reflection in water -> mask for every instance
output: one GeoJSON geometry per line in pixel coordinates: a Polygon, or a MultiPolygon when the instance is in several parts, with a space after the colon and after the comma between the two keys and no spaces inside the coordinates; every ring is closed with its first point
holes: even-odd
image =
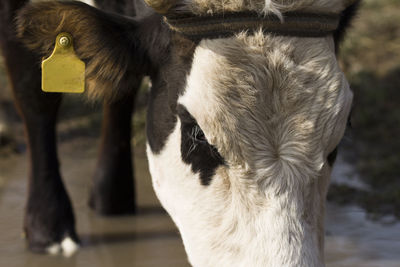
{"type": "MultiPolygon", "coordinates": [[[[142,267],[160,266],[183,267],[189,266],[178,231],[167,215],[159,205],[151,187],[151,181],[147,171],[147,163],[142,149],[136,149],[137,153],[135,160],[138,192],[139,215],[107,218],[97,216],[87,208],[88,187],[95,163],[96,149],[95,141],[90,138],[61,145],[60,153],[62,162],[62,172],[75,209],[78,232],[81,238],[82,246],[79,252],[68,259],[58,256],[36,255],[26,250],[22,234],[23,210],[25,201],[27,164],[25,155],[8,158],[0,158],[0,252],[1,266],[57,267],[70,266],[138,266],[142,267]],[[76,168],[78,161],[80,169],[76,168]]],[[[379,222],[367,221],[366,214],[359,208],[351,206],[344,207],[327,204],[326,255],[327,266],[368,267],[400,267],[400,223],[391,224],[379,222]]],[[[339,160],[333,176],[343,175],[343,169],[349,168],[339,160]]]]}
{"type": "Polygon", "coordinates": [[[384,218],[379,222],[375,222],[368,220],[365,211],[357,207],[353,206],[342,207],[330,204],[327,207],[328,211],[326,221],[326,257],[328,266],[375,267],[396,267],[400,266],[400,223],[396,222],[394,218],[384,218]]]}
{"type": "MultiPolygon", "coordinates": [[[[340,206],[330,203],[327,205],[326,228],[326,243],[325,247],[328,266],[377,267],[396,267],[400,266],[400,224],[393,216],[388,216],[377,221],[367,220],[368,216],[364,210],[356,206],[340,206]]],[[[362,182],[354,167],[347,162],[339,155],[332,174],[331,182],[335,184],[343,185],[363,191],[369,191],[370,187],[362,182]]]]}

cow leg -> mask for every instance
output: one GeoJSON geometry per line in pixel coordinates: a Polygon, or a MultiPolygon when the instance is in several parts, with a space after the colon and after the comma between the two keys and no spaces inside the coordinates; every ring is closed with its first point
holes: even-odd
{"type": "Polygon", "coordinates": [[[68,237],[76,242],[77,238],[74,223],[74,217],[70,201],[60,176],[57,154],[55,127],[57,116],[57,112],[61,102],[61,94],[44,94],[40,88],[40,72],[37,59],[23,49],[16,43],[11,47],[2,50],[6,56],[6,62],[11,80],[16,103],[24,121],[29,150],[30,164],[28,197],[25,216],[24,226],[29,247],[34,251],[44,252],[52,246],[54,251],[59,250],[61,242],[68,237]]]}
{"type": "Polygon", "coordinates": [[[111,103],[104,103],[103,110],[103,119],[101,143],[99,156],[90,194],[89,205],[98,213],[104,215],[111,215],[130,214],[135,213],[136,207],[132,157],[131,154],[131,118],[134,106],[134,99],[135,93],[141,82],[136,82],[133,87],[130,95],[125,96],[111,103]]]}
{"type": "MultiPolygon", "coordinates": [[[[29,98],[20,95],[16,99],[21,108],[24,118],[29,146],[29,154],[31,162],[31,168],[29,180],[29,187],[24,226],[29,246],[33,251],[54,253],[58,252],[62,249],[64,253],[69,253],[76,249],[75,244],[78,240],[75,230],[75,224],[73,212],[71,204],[60,175],[57,154],[56,138],[55,129],[57,113],[61,100],[61,95],[44,95],[36,92],[35,98],[29,98]],[[39,111],[32,109],[31,101],[35,101],[37,105],[42,107],[43,109],[39,111]],[[71,246],[67,244],[69,242],[71,246]]],[[[30,88],[31,90],[38,92],[40,87],[30,88]]]]}
{"type": "Polygon", "coordinates": [[[1,1],[0,10],[2,14],[0,25],[0,46],[3,53],[15,99],[16,105],[24,121],[29,151],[30,165],[28,195],[25,213],[24,228],[29,248],[36,252],[58,252],[62,249],[67,255],[76,249],[77,236],[75,232],[74,217],[70,201],[60,176],[57,156],[55,127],[57,116],[57,112],[61,102],[61,94],[45,94],[41,90],[39,58],[28,51],[16,40],[13,28],[13,18],[16,10],[24,4],[25,0],[1,1]]]}
{"type": "MultiPolygon", "coordinates": [[[[91,208],[101,215],[110,215],[135,214],[136,208],[135,187],[133,174],[132,151],[130,140],[131,140],[131,119],[134,106],[134,100],[136,92],[140,85],[140,78],[137,82],[132,84],[131,94],[118,99],[112,102],[104,102],[103,107],[103,116],[102,131],[99,155],[90,193],[89,204],[91,208]]],[[[106,0],[96,0],[97,7],[104,10],[111,10],[121,14],[126,3],[106,0]]]]}

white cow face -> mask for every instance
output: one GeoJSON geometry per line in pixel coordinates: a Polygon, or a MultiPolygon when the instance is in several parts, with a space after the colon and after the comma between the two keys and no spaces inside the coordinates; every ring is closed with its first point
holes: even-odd
{"type": "MultiPolygon", "coordinates": [[[[149,145],[148,154],[154,188],[160,200],[179,228],[191,263],[195,266],[323,266],[324,205],[332,162],[328,162],[329,155],[333,153],[343,135],[352,102],[352,95],[347,82],[336,61],[333,38],[300,38],[266,35],[261,32],[250,35],[243,33],[231,38],[208,40],[203,40],[195,47],[192,60],[185,81],[176,101],[174,116],[168,124],[173,125],[161,149],[157,151],[149,145]]],[[[155,118],[164,116],[150,110],[155,118]]]]}
{"type": "Polygon", "coordinates": [[[283,263],[290,263],[294,266],[319,266],[322,260],[323,232],[323,208],[331,166],[327,162],[328,155],[333,152],[343,135],[353,95],[337,64],[331,38],[297,38],[264,36],[261,32],[252,36],[240,35],[234,38],[201,41],[195,50],[192,64],[183,93],[178,99],[176,123],[161,152],[155,155],[149,148],[149,161],[155,189],[159,198],[176,223],[180,230],[191,261],[196,266],[276,266],[283,263]]]}

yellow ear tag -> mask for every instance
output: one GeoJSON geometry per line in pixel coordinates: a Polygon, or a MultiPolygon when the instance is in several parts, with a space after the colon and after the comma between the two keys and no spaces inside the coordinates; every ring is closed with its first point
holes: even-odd
{"type": "Polygon", "coordinates": [[[68,33],[60,33],[56,39],[55,47],[50,57],[42,61],[42,90],[45,92],[78,93],[83,93],[85,88],[85,63],[76,56],[73,46],[73,37],[68,33]]]}

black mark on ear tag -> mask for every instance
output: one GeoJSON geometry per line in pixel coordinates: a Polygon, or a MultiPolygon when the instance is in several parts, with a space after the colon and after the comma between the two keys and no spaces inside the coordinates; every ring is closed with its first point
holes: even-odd
{"type": "Polygon", "coordinates": [[[45,92],[76,93],[83,93],[85,88],[85,63],[76,56],[73,46],[73,37],[68,33],[61,33],[57,36],[54,49],[50,57],[42,61],[42,90],[45,92]]]}

